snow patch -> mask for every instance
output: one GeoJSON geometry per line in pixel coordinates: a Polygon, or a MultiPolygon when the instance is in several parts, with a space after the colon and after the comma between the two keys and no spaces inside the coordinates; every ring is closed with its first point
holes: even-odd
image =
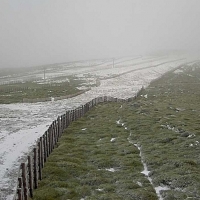
{"type": "Polygon", "coordinates": [[[116,169],[112,168],[107,168],[104,170],[112,172],[118,171],[116,169]]]}
{"type": "Polygon", "coordinates": [[[137,180],[137,184],[142,187],[142,183],[138,181],[137,180]]]}
{"type": "Polygon", "coordinates": [[[97,188],[99,189],[95,189],[98,191],[103,191],[103,189],[97,188]]]}

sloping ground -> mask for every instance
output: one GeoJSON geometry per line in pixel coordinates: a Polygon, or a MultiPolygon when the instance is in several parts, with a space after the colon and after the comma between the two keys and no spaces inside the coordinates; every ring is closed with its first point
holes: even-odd
{"type": "MultiPolygon", "coordinates": [[[[91,90],[85,93],[69,99],[47,102],[40,102],[31,104],[27,103],[19,104],[0,104],[0,185],[0,199],[12,200],[16,185],[19,166],[27,153],[31,151],[32,147],[37,139],[47,130],[52,121],[56,119],[58,115],[60,115],[69,110],[84,104],[94,98],[101,96],[109,96],[127,99],[125,98],[133,97],[142,86],[146,87],[153,80],[170,70],[174,69],[184,63],[185,60],[176,61],[172,63],[171,61],[175,59],[181,59],[168,57],[164,58],[159,57],[155,58],[149,57],[150,58],[143,57],[145,58],[127,59],[119,59],[114,68],[112,66],[112,62],[107,62],[100,64],[94,68],[86,63],[82,63],[82,68],[78,63],[74,70],[72,65],[65,73],[65,66],[61,66],[61,72],[59,76],[62,75],[66,76],[66,73],[82,77],[85,81],[89,77],[93,77],[96,81],[96,77],[108,78],[116,75],[120,75],[111,79],[101,80],[101,84],[96,87],[92,87],[91,90]],[[169,62],[164,64],[158,65],[165,62],[169,62]],[[127,74],[124,72],[130,72],[127,74]]],[[[53,74],[57,68],[58,72],[59,70],[56,65],[54,70],[46,74],[47,79],[50,75],[56,79],[58,79],[57,74],[53,74]]],[[[40,73],[36,71],[35,73],[42,76],[43,69],[40,73]]],[[[8,79],[12,82],[12,76],[8,79]]],[[[18,81],[17,77],[13,80],[18,81]]]]}
{"type": "Polygon", "coordinates": [[[122,110],[119,103],[113,103],[109,104],[99,104],[95,109],[88,113],[85,117],[78,121],[73,123],[67,130],[61,139],[58,147],[50,156],[44,169],[43,176],[44,179],[40,182],[39,189],[34,193],[35,199],[46,199],[50,200],[57,199],[139,199],[136,197],[142,197],[142,199],[157,199],[154,189],[144,175],[140,173],[143,169],[138,149],[131,144],[127,139],[129,136],[129,132],[122,125],[118,123],[122,110]]]}
{"type": "Polygon", "coordinates": [[[148,88],[144,89],[138,98],[133,102],[121,104],[117,103],[99,104],[93,110],[89,111],[85,117],[76,122],[73,122],[64,134],[58,146],[50,156],[43,171],[43,179],[39,185],[39,189],[35,190],[34,195],[34,199],[40,200],[45,199],[80,199],[84,200],[91,199],[135,199],[147,200],[160,199],[169,200],[200,199],[200,117],[200,91],[199,87],[200,83],[200,64],[195,64],[190,67],[184,66],[180,69],[167,74],[160,79],[152,83],[148,88]]]}

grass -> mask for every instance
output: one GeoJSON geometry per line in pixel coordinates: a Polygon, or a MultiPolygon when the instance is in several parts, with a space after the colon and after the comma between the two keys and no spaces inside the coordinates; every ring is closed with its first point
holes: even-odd
{"type": "Polygon", "coordinates": [[[72,123],[64,133],[57,147],[53,152],[48,159],[43,170],[43,179],[39,184],[39,188],[34,191],[34,200],[65,199],[118,199],[153,200],[158,198],[153,187],[145,176],[141,172],[143,168],[139,154],[139,150],[127,141],[128,136],[131,141],[140,145],[142,154],[142,159],[147,165],[154,187],[159,186],[168,186],[170,189],[161,193],[165,200],[180,200],[189,198],[192,199],[200,199],[200,158],[199,154],[200,150],[200,91],[199,87],[200,81],[200,65],[196,64],[191,67],[183,66],[182,68],[183,72],[179,74],[171,72],[154,82],[147,88],[143,90],[138,98],[131,102],[122,104],[116,103],[109,103],[99,104],[90,111],[81,119],[72,123]],[[124,123],[128,130],[115,122],[119,119],[124,123]],[[115,172],[107,171],[111,168],[115,168],[115,172]],[[116,138],[111,142],[111,138],[116,138]]]}
{"type": "Polygon", "coordinates": [[[40,183],[39,189],[34,192],[34,199],[79,199],[83,198],[88,199],[136,199],[139,197],[142,199],[157,199],[154,191],[151,185],[147,180],[144,175],[140,173],[142,171],[143,167],[140,160],[138,149],[128,142],[127,138],[130,133],[121,126],[118,126],[116,122],[121,115],[120,104],[116,103],[111,103],[109,104],[100,104],[97,106],[83,118],[76,122],[72,123],[68,129],[65,132],[60,141],[58,148],[53,151],[47,162],[43,171],[44,178],[40,183]],[[113,169],[117,170],[114,172],[108,171],[108,169],[113,169]],[[142,186],[138,185],[138,182],[142,182],[142,186]],[[111,138],[116,138],[112,143],[111,138]],[[108,108],[109,112],[105,112],[108,108]],[[52,193],[47,192],[51,190],[52,193]]]}
{"type": "MultiPolygon", "coordinates": [[[[0,103],[6,103],[6,104],[10,103],[14,103],[23,102],[23,99],[27,98],[30,99],[42,98],[53,97],[65,96],[67,95],[74,94],[80,91],[80,90],[76,88],[79,87],[83,82],[82,80],[78,80],[74,78],[76,77],[71,76],[67,76],[69,77],[65,77],[70,81],[67,81],[59,83],[47,83],[43,82],[43,84],[40,84],[36,82],[28,81],[25,82],[2,85],[0,85],[0,103]]],[[[58,80],[59,82],[59,78],[57,78],[58,80]]]]}

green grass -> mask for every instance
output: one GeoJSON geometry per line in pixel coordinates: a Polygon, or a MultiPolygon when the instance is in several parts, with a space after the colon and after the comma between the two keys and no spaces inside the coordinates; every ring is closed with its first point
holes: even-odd
{"type": "Polygon", "coordinates": [[[88,199],[138,199],[139,196],[142,199],[157,199],[154,190],[144,175],[140,173],[143,169],[139,155],[138,149],[128,142],[129,131],[125,130],[124,127],[117,125],[116,122],[121,115],[120,104],[116,103],[111,103],[107,104],[99,104],[83,118],[76,122],[73,122],[65,132],[60,141],[58,148],[56,148],[48,159],[43,172],[44,179],[39,183],[39,189],[34,192],[34,199],[79,199],[83,198],[88,199]],[[105,170],[113,168],[117,171],[113,172],[105,170]],[[142,182],[142,186],[138,186],[138,182],[142,182]],[[111,143],[111,138],[117,138],[111,143]],[[50,189],[52,193],[47,193],[50,189]],[[109,109],[109,113],[105,111],[109,109]],[[87,129],[83,131],[84,127],[87,129]]]}
{"type": "Polygon", "coordinates": [[[59,142],[58,146],[50,156],[43,170],[43,179],[39,184],[39,188],[34,191],[34,200],[65,199],[116,199],[155,200],[157,196],[152,186],[144,175],[140,173],[143,169],[138,149],[133,145],[129,143],[127,139],[131,133],[130,139],[135,143],[141,146],[142,158],[147,165],[154,186],[168,186],[170,190],[161,192],[165,200],[182,200],[191,197],[190,199],[200,199],[200,158],[199,154],[200,150],[200,91],[199,87],[200,81],[200,65],[195,65],[189,68],[183,67],[184,72],[180,74],[176,74],[172,72],[167,74],[160,79],[152,83],[148,88],[143,90],[138,98],[131,102],[122,104],[116,103],[108,103],[100,104],[86,114],[84,118],[72,123],[63,135],[59,142]],[[120,118],[128,129],[126,130],[121,125],[115,124],[120,118]],[[117,170],[113,172],[106,171],[111,167],[117,170]],[[113,142],[109,140],[115,138],[113,142]],[[147,98],[143,97],[147,94],[147,98]]]}
{"type": "Polygon", "coordinates": [[[12,103],[23,102],[23,99],[27,98],[30,99],[53,97],[67,96],[66,95],[74,94],[80,91],[80,90],[76,88],[81,85],[83,82],[82,80],[78,80],[76,79],[72,76],[68,76],[69,82],[55,83],[47,83],[39,84],[36,82],[32,82],[16,83],[12,84],[0,85],[0,103],[12,103]]]}

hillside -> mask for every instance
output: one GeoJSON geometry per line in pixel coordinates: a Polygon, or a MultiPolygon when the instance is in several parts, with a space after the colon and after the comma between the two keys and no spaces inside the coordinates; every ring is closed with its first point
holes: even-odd
{"type": "Polygon", "coordinates": [[[106,103],[97,105],[94,109],[88,112],[85,117],[71,124],[64,134],[59,142],[58,146],[49,157],[47,162],[43,171],[43,179],[39,185],[39,189],[35,190],[34,199],[85,199],[139,199],[146,200],[163,199],[165,200],[200,199],[200,159],[199,155],[200,145],[199,117],[200,99],[200,92],[199,88],[200,80],[200,64],[194,64],[191,66],[183,66],[179,69],[166,74],[161,78],[151,83],[150,86],[143,90],[136,100],[128,103],[106,103]]]}

